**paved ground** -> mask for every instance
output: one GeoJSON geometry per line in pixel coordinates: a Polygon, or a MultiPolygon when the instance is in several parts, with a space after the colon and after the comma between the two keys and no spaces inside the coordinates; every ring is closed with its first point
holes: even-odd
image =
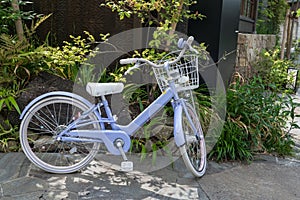
{"type": "MultiPolygon", "coordinates": [[[[300,159],[300,129],[293,129],[292,131],[291,129],[291,134],[295,142],[295,154],[296,152],[295,156],[299,161],[300,159]]],[[[299,88],[295,96],[294,97],[294,101],[299,104],[300,104],[300,88],[299,88]]],[[[300,106],[295,108],[295,114],[300,115],[300,106]]],[[[298,125],[300,128],[300,117],[296,117],[295,120],[295,121],[298,125]]]]}
{"type": "MultiPolygon", "coordinates": [[[[300,200],[300,130],[293,131],[293,136],[297,142],[296,147],[297,152],[296,159],[292,158],[281,159],[271,156],[258,156],[255,161],[248,165],[237,163],[217,163],[210,161],[208,164],[208,170],[204,177],[196,179],[188,172],[181,159],[176,160],[175,165],[168,165],[169,161],[165,158],[157,157],[157,163],[161,165],[153,167],[151,161],[140,163],[138,157],[131,157],[135,164],[135,171],[128,173],[124,173],[117,170],[119,161],[115,157],[105,156],[97,157],[88,167],[80,172],[66,175],[60,175],[47,173],[38,169],[29,162],[23,153],[16,153],[0,154],[0,200],[49,200],[56,199],[60,200],[65,199],[139,199],[148,200],[165,199],[169,200],[182,199],[223,200],[263,200],[300,200]]],[[[300,108],[297,108],[297,113],[300,114],[300,108]]],[[[300,126],[300,119],[297,120],[300,126]]]]}
{"type": "MultiPolygon", "coordinates": [[[[209,161],[208,170],[205,176],[199,179],[195,179],[186,169],[181,159],[178,159],[173,166],[168,166],[154,172],[149,173],[143,172],[137,170],[129,173],[125,173],[114,170],[118,167],[110,162],[110,157],[103,159],[106,161],[98,161],[98,159],[83,171],[74,174],[64,175],[50,174],[37,169],[26,159],[23,153],[9,153],[7,154],[0,154],[0,199],[6,200],[9,199],[29,199],[33,200],[38,199],[44,200],[53,199],[143,199],[147,200],[154,199],[201,199],[205,200],[209,199],[213,200],[226,199],[230,200],[239,199],[249,199],[253,200],[258,199],[286,199],[293,200],[300,199],[300,161],[289,159],[280,159],[270,156],[261,156],[250,165],[246,165],[238,163],[224,163],[220,164],[209,161]]],[[[140,164],[140,169],[148,165],[140,164]]]]}

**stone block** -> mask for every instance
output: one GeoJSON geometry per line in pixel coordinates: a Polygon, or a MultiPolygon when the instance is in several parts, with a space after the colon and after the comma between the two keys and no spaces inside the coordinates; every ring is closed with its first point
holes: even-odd
{"type": "Polygon", "coordinates": [[[238,44],[245,44],[246,40],[246,38],[247,38],[245,34],[239,33],[238,36],[238,44]]]}
{"type": "Polygon", "coordinates": [[[246,66],[247,64],[247,60],[244,58],[240,58],[239,61],[239,66],[246,66]]]}
{"type": "Polygon", "coordinates": [[[237,50],[238,48],[237,57],[237,61],[236,65],[241,66],[247,66],[248,62],[252,62],[256,60],[257,60],[260,51],[261,53],[262,49],[271,49],[275,46],[276,42],[276,36],[274,35],[251,34],[244,34],[240,33],[238,37],[238,45],[237,50]]]}

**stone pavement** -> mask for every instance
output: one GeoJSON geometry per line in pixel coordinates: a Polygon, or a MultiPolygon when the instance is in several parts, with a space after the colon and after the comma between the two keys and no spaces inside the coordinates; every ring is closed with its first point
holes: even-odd
{"type": "MultiPolygon", "coordinates": [[[[217,200],[262,200],[300,200],[300,130],[294,130],[292,135],[296,142],[296,157],[283,159],[267,155],[260,155],[249,165],[234,162],[222,163],[208,162],[208,166],[206,174],[201,178],[194,178],[187,170],[181,159],[177,159],[173,165],[167,165],[170,163],[164,158],[157,158],[157,162],[161,166],[156,166],[154,171],[150,159],[149,163],[145,162],[140,163],[139,158],[131,157],[135,164],[135,171],[129,173],[125,173],[118,171],[120,161],[120,157],[102,156],[96,156],[95,160],[86,168],[79,172],[66,175],[51,174],[38,169],[32,164],[28,160],[23,153],[14,153],[0,154],[0,200],[30,200],[97,199],[115,199],[120,200],[125,199],[150,200],[167,199],[165,200],[186,199],[217,200]]],[[[300,90],[296,100],[300,103],[300,90]]],[[[300,107],[295,111],[300,115],[300,107]]],[[[300,126],[300,118],[297,120],[300,126]]]]}
{"type": "MultiPolygon", "coordinates": [[[[138,170],[128,173],[117,171],[117,167],[109,156],[100,161],[98,157],[85,169],[80,172],[66,175],[51,174],[40,170],[33,166],[22,153],[9,153],[7,154],[0,154],[0,199],[26,200],[75,199],[140,199],[148,200],[153,199],[167,199],[171,200],[180,199],[190,199],[213,200],[226,199],[230,200],[239,199],[262,199],[266,200],[271,199],[286,199],[293,200],[300,199],[300,161],[292,159],[280,159],[270,156],[260,156],[254,162],[249,165],[238,163],[217,163],[209,161],[207,173],[201,178],[196,179],[188,172],[181,159],[176,160],[173,166],[169,165],[154,172],[142,172],[138,170]]],[[[136,168],[142,169],[148,166],[142,164],[136,168]]]]}

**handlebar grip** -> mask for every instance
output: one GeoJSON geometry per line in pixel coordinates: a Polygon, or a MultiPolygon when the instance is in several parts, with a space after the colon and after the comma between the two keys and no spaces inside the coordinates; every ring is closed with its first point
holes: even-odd
{"type": "Polygon", "coordinates": [[[184,46],[185,42],[183,38],[181,38],[179,39],[177,44],[178,48],[182,49],[184,46]]]}
{"type": "Polygon", "coordinates": [[[194,40],[194,38],[195,37],[191,36],[187,39],[186,43],[189,45],[191,45],[194,40]]]}
{"type": "Polygon", "coordinates": [[[182,38],[179,39],[177,44],[178,48],[182,49],[183,48],[184,48],[187,43],[188,46],[192,46],[191,45],[194,40],[194,38],[195,37],[191,36],[186,40],[188,41],[186,41],[182,38]]]}
{"type": "Polygon", "coordinates": [[[138,62],[137,61],[137,59],[135,58],[125,58],[127,59],[122,59],[120,60],[120,64],[130,64],[138,62]]]}

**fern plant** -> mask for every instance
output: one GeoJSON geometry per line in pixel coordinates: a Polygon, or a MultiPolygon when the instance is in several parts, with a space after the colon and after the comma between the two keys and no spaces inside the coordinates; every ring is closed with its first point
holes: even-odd
{"type": "Polygon", "coordinates": [[[20,149],[20,146],[18,142],[18,129],[16,126],[12,126],[7,119],[5,122],[4,120],[4,124],[0,124],[0,152],[16,151],[20,149]]]}
{"type": "Polygon", "coordinates": [[[2,75],[12,76],[11,75],[11,74],[16,75],[18,68],[25,64],[27,64],[26,58],[18,56],[21,54],[28,51],[30,45],[24,40],[18,40],[17,36],[12,36],[5,34],[1,34],[0,37],[0,65],[2,68],[1,73],[2,71],[2,75]]]}
{"type": "Polygon", "coordinates": [[[21,114],[21,112],[15,98],[16,98],[18,91],[17,92],[9,89],[3,88],[1,88],[0,91],[0,113],[3,109],[7,108],[10,111],[14,109],[20,114],[21,114]]]}

